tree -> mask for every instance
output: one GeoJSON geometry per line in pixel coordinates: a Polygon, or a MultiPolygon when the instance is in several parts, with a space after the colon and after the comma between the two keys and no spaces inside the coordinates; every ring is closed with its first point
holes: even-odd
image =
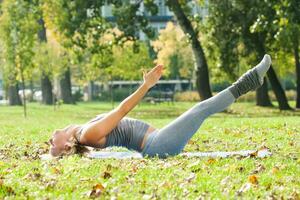
{"type": "MultiPolygon", "coordinates": [[[[41,81],[42,99],[42,103],[47,105],[51,105],[53,104],[53,100],[52,85],[49,74],[50,74],[50,70],[45,70],[45,66],[41,66],[41,81]]],[[[46,43],[47,43],[47,38],[45,25],[44,21],[42,17],[40,17],[38,21],[39,25],[40,25],[38,35],[39,40],[41,44],[46,43]]],[[[47,50],[45,53],[46,54],[48,54],[47,50]]],[[[46,64],[45,62],[44,64],[46,64]]]]}
{"type": "Polygon", "coordinates": [[[69,55],[69,59],[60,81],[62,98],[65,103],[73,103],[71,95],[71,82],[70,78],[71,70],[71,65],[79,67],[76,71],[81,71],[87,81],[92,82],[99,73],[99,69],[109,66],[111,62],[111,48],[112,44],[108,41],[101,41],[101,37],[105,34],[109,26],[104,20],[101,15],[101,6],[103,6],[106,1],[95,1],[91,2],[80,0],[82,1],[70,1],[64,0],[52,1],[44,1],[43,9],[45,14],[46,26],[55,31],[56,37],[59,42],[67,51],[67,55],[69,55]]]}
{"type": "Polygon", "coordinates": [[[142,70],[146,70],[153,66],[153,62],[151,58],[150,57],[148,48],[146,44],[142,42],[139,43],[139,51],[135,52],[133,47],[134,43],[130,41],[128,41],[121,47],[115,46],[113,49],[113,54],[114,60],[111,66],[106,69],[105,72],[111,74],[115,79],[132,80],[141,80],[142,74],[142,70]]]}
{"type": "MultiPolygon", "coordinates": [[[[81,6],[77,4],[78,2],[60,0],[56,1],[47,1],[42,2],[43,17],[45,24],[46,28],[49,29],[56,30],[53,35],[55,36],[58,41],[66,51],[60,55],[66,60],[70,61],[69,54],[68,50],[72,48],[72,38],[76,29],[75,26],[79,26],[80,19],[83,14],[84,13],[79,11],[83,11],[88,12],[85,10],[80,10],[81,6]],[[76,10],[77,8],[78,5],[78,11],[76,10]]],[[[61,71],[59,77],[61,79],[59,82],[60,88],[59,86],[60,93],[59,91],[60,97],[65,104],[74,103],[72,98],[71,85],[71,77],[70,62],[62,65],[61,71]]]]}
{"type": "Polygon", "coordinates": [[[188,37],[190,40],[191,45],[196,63],[197,68],[196,71],[196,83],[197,87],[201,100],[209,99],[212,95],[210,87],[209,80],[208,67],[206,59],[200,40],[198,39],[199,35],[198,34],[198,30],[192,26],[192,22],[191,21],[188,17],[184,10],[189,10],[183,8],[187,7],[187,1],[169,0],[165,2],[172,11],[173,11],[179,24],[183,31],[188,37]]]}
{"type": "Polygon", "coordinates": [[[173,23],[169,22],[164,30],[161,30],[157,40],[153,41],[152,45],[157,55],[156,63],[163,63],[167,70],[164,74],[168,74],[169,77],[174,79],[179,78],[187,78],[191,79],[192,74],[194,67],[194,61],[189,57],[192,53],[189,42],[185,35],[179,27],[174,25],[173,23]]]}
{"type": "MultiPolygon", "coordinates": [[[[275,9],[271,6],[271,1],[267,2],[257,1],[256,3],[257,7],[255,7],[254,12],[256,11],[258,15],[256,20],[250,28],[250,33],[254,35],[258,35],[259,40],[257,40],[261,43],[257,43],[256,47],[260,47],[261,54],[265,54],[267,51],[271,51],[272,49],[272,43],[275,33],[272,29],[267,26],[263,26],[261,29],[262,26],[258,26],[256,25],[260,23],[260,16],[267,16],[264,18],[268,18],[271,22],[272,21],[276,18],[276,13],[275,9]]],[[[273,65],[271,65],[271,66],[267,73],[268,78],[272,86],[273,91],[277,99],[279,105],[279,109],[284,110],[290,110],[291,108],[288,103],[287,98],[275,71],[273,65]]]]}
{"type": "MultiPolygon", "coordinates": [[[[259,31],[253,31],[253,25],[256,21],[258,16],[261,14],[272,16],[274,15],[274,11],[270,9],[265,1],[254,1],[248,2],[240,0],[236,1],[212,1],[210,3],[210,11],[209,22],[212,27],[212,36],[217,43],[216,46],[220,48],[220,54],[226,55],[221,58],[224,64],[224,65],[231,66],[228,71],[228,74],[236,66],[241,56],[248,57],[248,59],[253,61],[253,57],[258,59],[254,62],[259,62],[265,53],[271,50],[269,47],[268,42],[269,35],[273,34],[268,28],[262,29],[259,31]],[[229,38],[229,40],[221,41],[225,38],[229,38]],[[227,57],[235,57],[232,59],[227,57]]],[[[278,102],[281,110],[290,109],[283,89],[272,66],[271,67],[267,74],[278,102]]],[[[272,105],[268,96],[267,83],[266,80],[262,86],[257,91],[257,105],[264,106],[268,106],[272,105]]]]}
{"type": "Polygon", "coordinates": [[[296,108],[300,108],[300,66],[299,45],[300,36],[299,38],[300,30],[300,5],[299,1],[293,0],[282,0],[274,2],[270,2],[271,5],[276,12],[276,17],[272,21],[268,18],[264,18],[260,17],[261,21],[265,22],[265,24],[272,28],[276,32],[275,37],[277,41],[276,45],[280,46],[284,51],[286,53],[292,53],[294,57],[295,67],[296,80],[297,90],[296,104],[296,108]]]}
{"type": "Polygon", "coordinates": [[[9,94],[10,104],[20,103],[19,102],[16,92],[18,89],[17,80],[21,81],[22,84],[23,94],[24,116],[26,117],[26,109],[25,86],[25,79],[30,77],[33,66],[32,59],[34,55],[33,48],[34,47],[37,30],[37,27],[34,14],[35,10],[28,1],[20,0],[15,1],[7,0],[2,3],[3,13],[0,22],[3,39],[3,41],[5,48],[4,54],[5,62],[5,66],[7,74],[9,87],[9,94]]]}
{"type": "MultiPolygon", "coordinates": [[[[116,23],[111,23],[112,26],[116,25],[122,31],[122,35],[116,40],[117,44],[121,44],[128,40],[135,41],[138,39],[137,33],[141,30],[150,38],[154,38],[154,30],[149,25],[148,16],[151,15],[156,14],[158,9],[156,2],[154,0],[132,2],[119,0],[97,1],[71,1],[63,0],[53,1],[47,0],[45,4],[45,9],[50,17],[47,21],[56,23],[56,30],[65,35],[65,38],[72,38],[75,32],[77,32],[83,35],[88,25],[84,22],[90,21],[89,18],[97,18],[100,25],[101,13],[100,7],[106,4],[113,4],[113,14],[116,23]],[[147,12],[140,12],[140,7],[142,2],[147,12]]],[[[198,39],[198,30],[192,26],[191,20],[187,16],[188,11],[187,6],[187,1],[177,2],[179,1],[166,1],[167,6],[174,12],[184,32],[188,35],[191,42],[197,68],[197,85],[199,93],[202,99],[206,99],[212,96],[209,84],[208,68],[205,56],[200,42],[198,39]]],[[[81,44],[74,39],[67,42],[62,42],[67,46],[74,42],[81,44]]],[[[138,51],[138,43],[134,43],[134,47],[135,51],[138,51]]]]}
{"type": "Polygon", "coordinates": [[[85,41],[83,47],[75,45],[71,51],[75,59],[73,59],[76,67],[75,74],[75,78],[81,82],[85,84],[88,82],[89,94],[89,100],[93,100],[95,96],[94,95],[94,81],[100,80],[105,75],[104,70],[112,65],[114,59],[113,54],[113,43],[114,37],[108,37],[112,31],[111,29],[106,29],[105,32],[101,33],[102,37],[93,37],[92,33],[96,31],[93,27],[84,37],[85,41]]]}

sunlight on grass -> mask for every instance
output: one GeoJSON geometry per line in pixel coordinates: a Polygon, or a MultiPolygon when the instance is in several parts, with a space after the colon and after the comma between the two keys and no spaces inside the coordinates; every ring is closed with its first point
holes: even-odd
{"type": "MultiPolygon", "coordinates": [[[[153,198],[172,199],[177,198],[181,199],[210,198],[226,199],[241,196],[249,199],[258,198],[266,199],[270,197],[287,199],[299,197],[300,181],[300,162],[299,158],[300,142],[300,112],[281,112],[275,108],[259,108],[250,103],[236,103],[226,112],[217,114],[206,120],[200,129],[183,151],[223,151],[255,149],[262,145],[269,147],[273,154],[271,157],[263,159],[253,158],[234,158],[220,159],[171,157],[164,160],[155,158],[149,159],[139,159],[117,160],[113,159],[95,160],[80,157],[76,155],[53,161],[41,161],[38,156],[47,152],[49,146],[46,142],[54,129],[63,127],[69,124],[83,123],[100,113],[109,111],[112,107],[110,103],[94,103],[80,103],[76,105],[64,105],[54,111],[53,107],[30,104],[28,108],[28,118],[23,119],[21,107],[7,107],[1,106],[0,121],[0,198],[16,199],[16,197],[23,198],[55,199],[59,198],[68,199],[88,198],[93,195],[93,187],[105,200],[114,197],[121,199],[149,199],[153,198]],[[257,182],[253,181],[254,177],[257,182]]],[[[161,128],[193,105],[193,103],[179,103],[169,104],[165,103],[154,105],[142,103],[129,116],[144,120],[157,128],[161,128]]]]}

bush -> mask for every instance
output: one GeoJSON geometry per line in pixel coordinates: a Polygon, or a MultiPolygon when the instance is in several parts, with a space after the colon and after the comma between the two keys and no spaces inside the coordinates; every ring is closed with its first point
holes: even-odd
{"type": "MultiPolygon", "coordinates": [[[[113,97],[114,101],[121,101],[127,97],[134,92],[137,88],[129,89],[131,88],[115,88],[117,89],[113,89],[113,97]]],[[[165,97],[166,96],[165,91],[153,90],[152,88],[146,95],[146,97],[161,98],[165,97]]],[[[111,95],[110,91],[102,91],[98,97],[95,99],[102,101],[110,101],[111,99],[111,95]]]]}
{"type": "MultiPolygon", "coordinates": [[[[118,89],[113,89],[113,97],[114,101],[121,101],[127,97],[131,94],[130,89],[122,88],[116,88],[118,89]]],[[[110,101],[111,99],[111,92],[109,91],[102,91],[97,99],[99,99],[101,101],[110,101]]]]}
{"type": "Polygon", "coordinates": [[[285,79],[283,82],[284,85],[286,90],[296,90],[296,84],[293,80],[289,79],[285,79]]]}
{"type": "Polygon", "coordinates": [[[76,90],[73,94],[72,92],[72,97],[74,102],[82,101],[83,97],[83,94],[81,90],[76,90]]]}
{"type": "Polygon", "coordinates": [[[211,84],[211,90],[214,92],[222,91],[223,90],[232,84],[229,83],[231,82],[226,81],[223,81],[223,82],[211,84]]]}
{"type": "Polygon", "coordinates": [[[197,91],[187,91],[183,92],[179,92],[175,93],[174,100],[177,101],[182,101],[195,102],[200,100],[199,95],[197,91]]]}

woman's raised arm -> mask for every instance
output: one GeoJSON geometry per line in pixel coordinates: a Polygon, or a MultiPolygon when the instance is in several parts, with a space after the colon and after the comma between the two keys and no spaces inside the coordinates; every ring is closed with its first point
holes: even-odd
{"type": "Polygon", "coordinates": [[[88,144],[96,144],[104,137],[112,131],[117,125],[121,119],[127,115],[127,113],[131,111],[142,99],[151,87],[153,87],[161,77],[163,70],[163,65],[157,65],[151,70],[147,73],[144,72],[143,77],[144,81],[142,85],[133,93],[125,99],[114,109],[105,115],[102,119],[86,124],[83,128],[82,133],[82,137],[80,138],[80,142],[88,144]]]}

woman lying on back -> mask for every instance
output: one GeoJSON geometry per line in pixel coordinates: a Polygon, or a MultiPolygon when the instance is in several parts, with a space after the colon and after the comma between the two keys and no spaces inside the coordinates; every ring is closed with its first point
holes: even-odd
{"type": "Polygon", "coordinates": [[[256,66],[244,74],[234,83],[229,87],[216,95],[204,101],[197,103],[191,108],[177,118],[161,129],[157,129],[146,123],[140,120],[127,117],[126,116],[142,99],[151,87],[157,83],[163,72],[163,65],[158,65],[148,72],[143,74],[143,82],[137,90],[123,101],[114,109],[107,113],[102,114],[90,121],[81,125],[70,125],[63,129],[55,130],[52,137],[49,142],[51,143],[50,152],[51,156],[61,156],[79,153],[87,147],[104,148],[111,146],[122,146],[142,153],[142,155],[151,157],[156,155],[162,158],[172,155],[176,155],[180,153],[192,136],[196,133],[200,126],[207,117],[215,113],[222,111],[232,104],[237,98],[251,90],[258,88],[263,84],[264,77],[271,64],[271,59],[269,55],[265,55],[262,61],[256,66]]]}

